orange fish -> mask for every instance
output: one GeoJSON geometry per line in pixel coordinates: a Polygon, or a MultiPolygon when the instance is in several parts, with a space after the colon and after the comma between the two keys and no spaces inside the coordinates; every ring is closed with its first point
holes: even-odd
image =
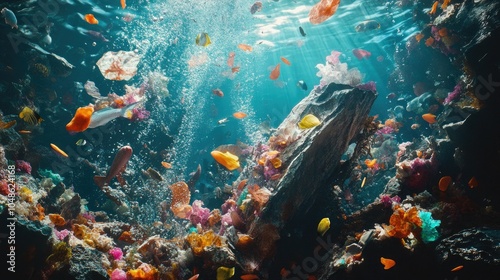
{"type": "Polygon", "coordinates": [[[122,9],[125,9],[126,5],[126,0],[120,0],[121,5],[122,9]]]}
{"type": "Polygon", "coordinates": [[[98,24],[98,20],[95,18],[93,14],[86,14],[84,17],[85,21],[86,21],[90,24],[98,24]]]}
{"type": "Polygon", "coordinates": [[[77,109],[75,115],[71,121],[66,125],[66,130],[70,132],[80,132],[84,131],[89,127],[92,114],[93,114],[94,110],[93,106],[87,106],[85,107],[81,107],[77,109]]]}
{"type": "Polygon", "coordinates": [[[168,168],[166,169],[172,168],[172,167],[171,163],[166,162],[162,161],[161,163],[164,168],[168,168]]]}
{"type": "Polygon", "coordinates": [[[270,75],[270,79],[273,80],[277,80],[280,75],[280,63],[278,63],[275,68],[271,71],[270,75]]]}
{"type": "Polygon", "coordinates": [[[448,6],[451,1],[452,0],[444,0],[441,6],[442,10],[445,10],[448,6]]]}
{"type": "Polygon", "coordinates": [[[234,73],[239,72],[240,68],[240,66],[235,66],[237,67],[232,67],[231,69],[232,73],[234,73]]]}
{"type": "Polygon", "coordinates": [[[364,163],[366,164],[368,168],[374,168],[376,167],[377,159],[371,159],[373,160],[367,159],[366,159],[364,163]]]}
{"type": "Polygon", "coordinates": [[[469,180],[468,185],[471,189],[477,187],[479,185],[477,179],[474,177],[473,177],[469,180]]]}
{"type": "Polygon", "coordinates": [[[308,18],[309,16],[309,21],[313,24],[318,24],[323,22],[332,16],[336,12],[338,7],[340,3],[340,0],[322,0],[314,6],[313,7],[309,13],[308,18]]]}
{"type": "Polygon", "coordinates": [[[64,157],[68,157],[68,154],[66,153],[54,144],[51,143],[50,145],[53,150],[60,155],[64,157]]]}
{"type": "Polygon", "coordinates": [[[286,65],[290,66],[291,64],[291,62],[287,59],[284,57],[280,57],[280,58],[286,65]]]}
{"type": "Polygon", "coordinates": [[[200,274],[195,274],[195,275],[188,279],[189,280],[194,280],[198,279],[199,275],[200,274]]]}
{"type": "Polygon", "coordinates": [[[430,124],[432,124],[436,123],[436,116],[434,114],[426,113],[427,114],[423,114],[422,117],[424,120],[430,124]]]}
{"type": "Polygon", "coordinates": [[[257,275],[253,274],[245,274],[247,275],[242,275],[240,278],[240,279],[245,280],[259,280],[259,277],[257,275]]]}
{"type": "Polygon", "coordinates": [[[32,132],[33,131],[25,130],[19,130],[18,133],[23,134],[31,134],[32,132]]]}
{"type": "Polygon", "coordinates": [[[434,39],[431,37],[430,37],[425,41],[425,45],[429,47],[430,46],[434,43],[434,39]]]}
{"type": "Polygon", "coordinates": [[[443,28],[439,29],[438,33],[440,37],[446,37],[448,35],[448,31],[447,28],[443,28]]]}
{"type": "Polygon", "coordinates": [[[381,256],[380,260],[383,265],[384,265],[384,269],[387,270],[393,267],[396,263],[394,260],[382,257],[381,256]]]}
{"type": "Polygon", "coordinates": [[[251,52],[253,50],[252,46],[245,44],[239,44],[238,47],[239,48],[244,51],[251,52]]]}
{"type": "Polygon", "coordinates": [[[452,272],[458,271],[462,269],[463,269],[463,265],[460,265],[450,270],[452,272]]]}
{"type": "Polygon", "coordinates": [[[234,115],[233,116],[238,119],[242,119],[246,117],[247,115],[246,113],[242,112],[236,112],[232,114],[234,115]]]}
{"type": "Polygon", "coordinates": [[[441,192],[442,191],[446,191],[450,184],[452,180],[451,176],[443,176],[439,181],[438,185],[441,192]]]}
{"type": "Polygon", "coordinates": [[[415,38],[417,42],[420,42],[421,40],[424,36],[422,33],[419,33],[415,35],[415,38]]]}
{"type": "Polygon", "coordinates": [[[429,12],[430,15],[432,15],[436,13],[437,7],[439,2],[437,1],[436,0],[432,6],[431,10],[429,12]]]}

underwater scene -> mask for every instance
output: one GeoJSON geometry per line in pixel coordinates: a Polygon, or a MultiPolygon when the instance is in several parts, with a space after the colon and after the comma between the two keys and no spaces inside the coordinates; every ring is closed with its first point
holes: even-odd
{"type": "Polygon", "coordinates": [[[22,1],[6,0],[0,2],[0,279],[106,279],[119,280],[158,279],[215,280],[242,279],[362,279],[496,279],[500,273],[500,108],[500,58],[497,43],[500,39],[500,1],[490,0],[34,0],[22,1]]]}

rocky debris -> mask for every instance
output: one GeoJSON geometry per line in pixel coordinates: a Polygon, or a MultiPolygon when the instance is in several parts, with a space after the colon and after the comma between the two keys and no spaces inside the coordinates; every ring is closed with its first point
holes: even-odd
{"type": "Polygon", "coordinates": [[[59,270],[52,275],[51,279],[70,279],[77,280],[92,279],[96,280],[101,279],[109,279],[107,274],[102,265],[101,261],[102,257],[102,253],[94,249],[88,248],[81,245],[78,245],[72,248],[72,256],[67,267],[59,270]]]}
{"type": "Polygon", "coordinates": [[[81,208],[81,199],[79,195],[80,194],[75,194],[70,200],[65,202],[62,206],[61,216],[66,220],[69,220],[74,219],[80,214],[81,208]]]}

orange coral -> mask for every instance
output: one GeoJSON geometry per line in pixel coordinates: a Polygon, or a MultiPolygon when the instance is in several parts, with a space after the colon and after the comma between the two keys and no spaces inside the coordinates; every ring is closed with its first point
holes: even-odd
{"type": "Polygon", "coordinates": [[[246,234],[240,234],[239,233],[237,242],[235,245],[238,250],[244,250],[250,247],[253,243],[253,238],[250,236],[246,234]]]}
{"type": "Polygon", "coordinates": [[[402,208],[400,206],[396,206],[394,212],[390,218],[389,222],[390,226],[383,226],[389,236],[399,238],[403,238],[407,237],[411,233],[416,234],[422,225],[422,222],[418,214],[418,211],[416,207],[413,207],[406,211],[402,208]]]}
{"type": "Polygon", "coordinates": [[[143,263],[136,269],[131,270],[127,271],[127,279],[136,280],[152,280],[159,279],[159,273],[157,269],[149,264],[143,263]]]}
{"type": "Polygon", "coordinates": [[[210,216],[208,218],[208,222],[210,227],[212,227],[221,221],[222,215],[221,217],[221,213],[219,209],[214,209],[213,211],[212,209],[210,216]]]}
{"type": "Polygon", "coordinates": [[[135,242],[135,239],[134,239],[129,231],[124,231],[120,236],[118,239],[118,240],[123,241],[128,243],[132,243],[135,242]]]}
{"type": "Polygon", "coordinates": [[[190,200],[190,193],[188,185],[185,182],[181,181],[171,185],[170,188],[172,192],[172,196],[171,209],[175,216],[182,218],[187,218],[187,214],[191,209],[189,204],[190,200]]]}
{"type": "Polygon", "coordinates": [[[49,214],[49,218],[52,223],[56,226],[64,226],[66,223],[65,219],[60,215],[58,214],[49,214]]]}
{"type": "Polygon", "coordinates": [[[218,246],[218,247],[222,246],[222,238],[211,230],[207,231],[202,234],[194,233],[189,234],[186,238],[186,240],[189,244],[194,254],[194,255],[199,256],[201,255],[205,247],[210,246],[218,246]]]}

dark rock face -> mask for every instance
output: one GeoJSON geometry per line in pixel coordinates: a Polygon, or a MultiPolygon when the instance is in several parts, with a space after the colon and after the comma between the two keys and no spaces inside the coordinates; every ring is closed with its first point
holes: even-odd
{"type": "Polygon", "coordinates": [[[269,265],[277,268],[281,260],[289,258],[290,247],[288,243],[310,234],[310,240],[315,240],[317,223],[323,216],[327,216],[335,211],[333,204],[332,184],[339,175],[340,159],[350,143],[358,135],[366,121],[368,114],[376,96],[374,92],[362,90],[345,85],[331,84],[321,92],[313,92],[294,107],[290,114],[278,128],[277,133],[283,132],[296,127],[298,122],[307,114],[312,114],[318,117],[322,122],[319,126],[303,131],[292,144],[285,149],[281,155],[282,161],[287,170],[276,186],[276,190],[259,217],[251,224],[249,233],[255,238],[256,242],[267,249],[262,252],[262,258],[274,257],[275,263],[269,265]],[[276,246],[270,238],[281,238],[276,246]],[[272,233],[279,233],[278,237],[272,233]]]}
{"type": "Polygon", "coordinates": [[[52,276],[52,279],[65,279],[84,280],[91,279],[95,280],[102,279],[109,279],[108,276],[101,263],[101,254],[98,250],[90,249],[86,248],[80,245],[75,246],[77,247],[72,248],[72,257],[68,266],[66,267],[69,269],[62,269],[52,276]]]}
{"type": "Polygon", "coordinates": [[[461,265],[465,266],[462,273],[463,279],[474,279],[479,271],[483,275],[491,275],[491,277],[497,276],[500,271],[500,230],[496,229],[482,228],[469,228],[461,231],[442,240],[436,248],[437,255],[442,266],[452,268],[461,265]]]}

